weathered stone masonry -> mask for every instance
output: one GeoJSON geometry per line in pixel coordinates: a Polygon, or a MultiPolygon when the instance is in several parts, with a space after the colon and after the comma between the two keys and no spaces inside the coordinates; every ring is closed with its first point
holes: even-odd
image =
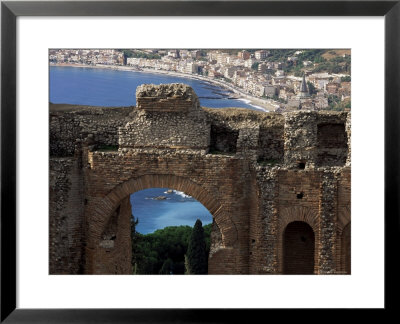
{"type": "Polygon", "coordinates": [[[300,111],[286,114],[266,113],[242,109],[201,109],[196,95],[190,87],[181,84],[159,85],[143,85],[137,88],[137,107],[112,108],[59,105],[50,105],[50,273],[131,274],[130,202],[129,195],[140,190],[153,187],[166,187],[184,191],[202,203],[213,215],[212,245],[209,257],[209,274],[265,274],[298,273],[333,274],[350,273],[350,164],[350,113],[300,111]]]}

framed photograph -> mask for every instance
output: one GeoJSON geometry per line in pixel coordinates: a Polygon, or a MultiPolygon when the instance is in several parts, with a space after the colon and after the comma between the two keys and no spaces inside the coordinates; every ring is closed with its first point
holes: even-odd
{"type": "Polygon", "coordinates": [[[1,323],[53,322],[57,323],[116,322],[234,322],[239,315],[254,316],[278,309],[370,309],[393,310],[398,281],[392,255],[397,255],[395,239],[399,233],[398,218],[399,112],[400,3],[396,1],[76,1],[3,1],[1,5],[1,186],[1,323]]]}

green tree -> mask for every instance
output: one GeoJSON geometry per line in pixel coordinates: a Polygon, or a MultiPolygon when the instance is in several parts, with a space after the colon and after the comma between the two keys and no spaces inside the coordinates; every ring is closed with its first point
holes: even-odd
{"type": "Polygon", "coordinates": [[[302,77],[304,72],[300,70],[294,70],[294,76],[298,77],[302,77]]]}
{"type": "Polygon", "coordinates": [[[251,67],[252,69],[257,71],[258,69],[258,67],[260,63],[258,62],[254,62],[256,63],[253,63],[251,67]]]}
{"type": "Polygon", "coordinates": [[[137,272],[137,267],[138,263],[142,258],[142,256],[139,247],[140,233],[136,232],[136,227],[139,223],[139,219],[137,217],[135,220],[135,217],[132,213],[131,224],[131,232],[132,252],[132,259],[133,273],[136,274],[137,272]]]}
{"type": "Polygon", "coordinates": [[[189,242],[187,253],[187,272],[193,274],[207,274],[207,263],[206,246],[204,234],[204,230],[202,226],[202,222],[198,219],[197,219],[193,229],[191,235],[189,242]]]}
{"type": "Polygon", "coordinates": [[[163,264],[159,272],[161,274],[172,274],[173,272],[173,267],[174,263],[173,263],[172,259],[168,258],[163,264]]]}
{"type": "Polygon", "coordinates": [[[307,85],[309,90],[309,94],[312,95],[316,94],[316,92],[317,92],[315,87],[314,84],[309,81],[307,81],[307,85]]]}
{"type": "Polygon", "coordinates": [[[124,53],[125,58],[139,58],[156,59],[161,59],[161,56],[157,54],[148,53],[137,50],[123,50],[123,55],[124,53]]]}
{"type": "Polygon", "coordinates": [[[334,95],[329,95],[328,97],[328,101],[329,109],[332,110],[339,110],[339,111],[343,110],[343,107],[340,106],[340,98],[338,96],[334,95]]]}
{"type": "MultiPolygon", "coordinates": [[[[133,216],[131,225],[132,227],[132,266],[134,274],[156,274],[165,273],[172,260],[172,270],[173,274],[185,274],[185,255],[187,252],[189,241],[193,228],[189,226],[172,226],[157,230],[153,233],[143,234],[136,232],[135,228],[138,222],[133,216]]],[[[208,255],[210,248],[210,237],[212,224],[203,226],[206,245],[206,255],[208,255]]]]}

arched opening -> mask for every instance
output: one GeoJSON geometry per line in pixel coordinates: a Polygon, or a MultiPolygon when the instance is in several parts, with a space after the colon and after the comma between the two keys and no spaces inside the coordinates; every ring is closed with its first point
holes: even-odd
{"type": "Polygon", "coordinates": [[[314,274],[314,262],[315,240],[314,230],[307,223],[300,221],[295,221],[288,224],[284,232],[283,243],[283,274],[314,274]]]}
{"type": "Polygon", "coordinates": [[[211,213],[197,200],[184,192],[170,188],[151,188],[138,191],[130,195],[130,201],[132,208],[132,274],[208,274],[208,260],[211,246],[221,245],[221,234],[213,219],[211,213]],[[200,264],[196,269],[190,269],[193,263],[200,264]]]}
{"type": "Polygon", "coordinates": [[[212,194],[202,186],[187,178],[171,175],[159,175],[145,175],[129,179],[115,187],[106,196],[89,198],[89,203],[86,210],[87,222],[86,271],[87,273],[104,274],[132,274],[131,216],[132,212],[130,201],[130,195],[141,190],[152,188],[175,188],[193,197],[203,204],[213,216],[213,224],[212,237],[215,229],[216,237],[211,238],[211,243],[208,264],[208,272],[214,274],[237,273],[235,251],[231,248],[237,241],[237,230],[228,214],[215,193],[212,194]],[[110,232],[110,228],[115,229],[110,232]]]}
{"type": "Polygon", "coordinates": [[[351,223],[348,223],[343,229],[341,239],[341,257],[340,255],[342,268],[341,270],[346,274],[351,274],[351,223]]]}

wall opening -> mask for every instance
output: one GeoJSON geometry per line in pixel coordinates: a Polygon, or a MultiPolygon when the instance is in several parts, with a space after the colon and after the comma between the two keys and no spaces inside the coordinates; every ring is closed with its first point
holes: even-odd
{"type": "Polygon", "coordinates": [[[237,142],[239,131],[230,129],[226,127],[217,125],[211,125],[210,146],[210,153],[213,154],[223,153],[232,154],[236,153],[237,142]]]}
{"type": "Polygon", "coordinates": [[[132,208],[131,231],[132,235],[132,274],[208,274],[208,259],[211,251],[215,249],[216,245],[220,245],[222,240],[220,232],[209,211],[197,200],[181,191],[168,188],[151,188],[136,192],[130,196],[130,200],[132,208]],[[196,239],[197,244],[191,243],[194,230],[200,235],[200,241],[196,239]],[[193,262],[193,255],[190,251],[196,250],[195,255],[200,254],[193,262]],[[193,229],[198,219],[201,223],[193,229]],[[201,270],[204,263],[204,272],[201,270]]]}
{"type": "Polygon", "coordinates": [[[284,131],[283,126],[276,126],[274,127],[270,126],[266,127],[260,126],[259,132],[258,145],[258,155],[257,162],[263,165],[273,165],[281,163],[283,161],[284,151],[284,131]]]}
{"type": "Polygon", "coordinates": [[[317,166],[342,166],[346,163],[348,147],[347,146],[347,135],[345,129],[345,125],[342,123],[338,124],[322,124],[318,125],[317,134],[317,166]]]}
{"type": "Polygon", "coordinates": [[[296,221],[288,224],[284,232],[283,241],[283,274],[314,274],[314,262],[315,236],[313,230],[307,223],[300,221],[296,221]]]}
{"type": "MultiPolygon", "coordinates": [[[[161,194],[154,195],[157,201],[165,202],[169,200],[159,197],[172,188],[186,193],[199,200],[207,209],[212,216],[212,221],[210,237],[210,251],[208,257],[208,271],[213,274],[222,273],[236,273],[232,250],[227,248],[233,245],[237,238],[237,232],[225,210],[217,198],[201,186],[185,178],[172,175],[146,175],[136,178],[132,178],[115,187],[109,194],[104,197],[93,198],[92,203],[89,199],[89,206],[93,212],[93,218],[97,226],[88,226],[87,240],[89,245],[84,272],[96,274],[134,274],[132,263],[132,250],[133,244],[132,227],[135,227],[136,234],[136,225],[132,218],[132,207],[130,199],[132,194],[151,188],[157,188],[162,190],[161,194]],[[103,232],[108,234],[109,228],[116,225],[116,233],[115,238],[102,236],[103,232]]],[[[135,217],[139,216],[140,223],[140,215],[133,209],[135,217]]],[[[194,225],[192,219],[190,226],[194,225]]],[[[180,205],[176,202],[174,206],[180,205]]],[[[165,264],[164,269],[169,265],[165,264]]]]}

